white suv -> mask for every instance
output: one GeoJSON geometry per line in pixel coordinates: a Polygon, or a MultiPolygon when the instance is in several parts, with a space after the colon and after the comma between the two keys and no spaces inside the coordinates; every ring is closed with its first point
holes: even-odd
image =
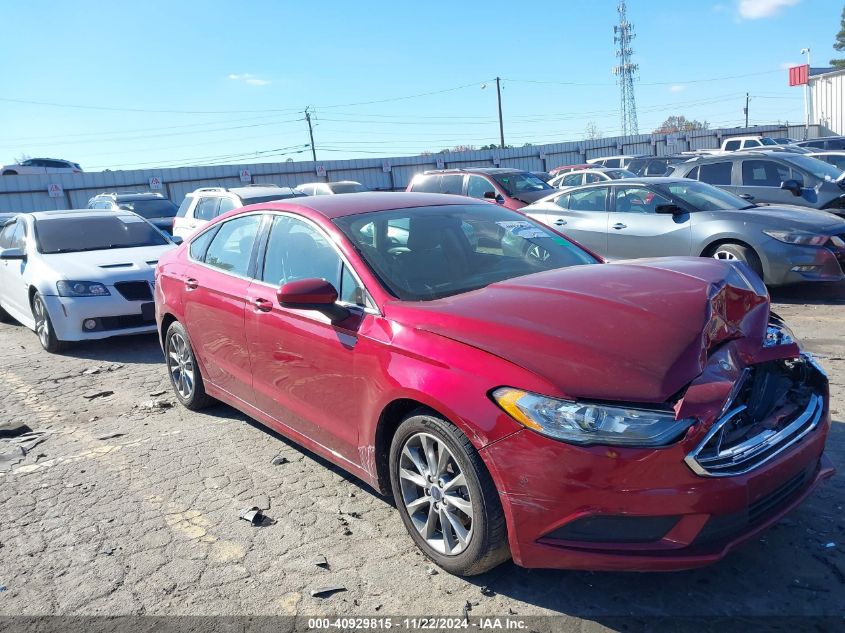
{"type": "Polygon", "coordinates": [[[6,165],[0,167],[0,174],[5,175],[34,175],[56,173],[82,173],[82,169],[79,164],[65,160],[60,159],[40,158],[32,158],[14,164],[6,165]]]}
{"type": "Polygon", "coordinates": [[[236,208],[252,204],[305,196],[306,195],[289,187],[257,184],[234,188],[214,187],[200,188],[186,195],[178,210],[173,223],[173,235],[184,239],[216,217],[236,208]]]}

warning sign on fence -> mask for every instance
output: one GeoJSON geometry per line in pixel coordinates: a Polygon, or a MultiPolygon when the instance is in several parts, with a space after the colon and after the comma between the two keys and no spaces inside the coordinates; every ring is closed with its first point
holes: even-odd
{"type": "Polygon", "coordinates": [[[47,188],[48,194],[51,198],[56,198],[64,196],[63,187],[61,184],[49,184],[47,188]]]}
{"type": "Polygon", "coordinates": [[[162,190],[162,182],[160,178],[156,177],[151,177],[149,180],[149,186],[151,190],[162,190]]]}

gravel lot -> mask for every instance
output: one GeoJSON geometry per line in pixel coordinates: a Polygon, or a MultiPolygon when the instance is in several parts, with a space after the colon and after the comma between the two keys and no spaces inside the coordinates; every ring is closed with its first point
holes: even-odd
{"type": "MultiPolygon", "coordinates": [[[[156,337],[135,337],[74,346],[64,357],[43,353],[34,334],[18,325],[0,325],[0,419],[25,420],[34,431],[46,432],[45,439],[0,476],[0,587],[0,615],[96,614],[113,615],[433,614],[459,616],[469,601],[472,615],[563,614],[574,629],[600,625],[616,628],[614,615],[642,621],[653,615],[845,615],[845,475],[842,471],[777,527],[714,567],[672,574],[639,574],[531,571],[506,564],[483,576],[465,580],[439,572],[416,551],[391,503],[358,481],[223,405],[195,414],[173,404],[156,337]],[[275,523],[256,528],[238,518],[240,508],[259,505],[275,523]],[[311,597],[311,589],[338,584],[347,589],[326,599],[311,597]],[[318,555],[327,557],[327,569],[313,564],[318,555]],[[271,464],[275,456],[285,457],[287,463],[271,464]]],[[[845,286],[821,288],[793,288],[775,293],[775,310],[785,317],[809,350],[819,355],[832,380],[834,422],[827,453],[845,470],[845,286]]]]}

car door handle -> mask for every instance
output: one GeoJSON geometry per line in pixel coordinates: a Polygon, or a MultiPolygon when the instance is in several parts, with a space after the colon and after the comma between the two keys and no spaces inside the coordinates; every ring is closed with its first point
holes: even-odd
{"type": "Polygon", "coordinates": [[[563,226],[567,224],[567,221],[562,219],[559,219],[555,221],[555,225],[559,226],[563,226]]]}
{"type": "Polygon", "coordinates": [[[271,301],[261,298],[255,298],[252,302],[255,309],[261,312],[268,312],[272,311],[273,306],[271,301]]]}
{"type": "Polygon", "coordinates": [[[185,286],[188,291],[194,290],[198,288],[199,284],[197,280],[193,278],[189,278],[185,280],[185,286]]]}
{"type": "Polygon", "coordinates": [[[618,230],[627,228],[627,225],[626,225],[622,223],[616,223],[611,227],[618,230]]]}

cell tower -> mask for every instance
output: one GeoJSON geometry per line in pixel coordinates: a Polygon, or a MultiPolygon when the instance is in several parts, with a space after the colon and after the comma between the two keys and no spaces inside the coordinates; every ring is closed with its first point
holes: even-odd
{"type": "Polygon", "coordinates": [[[633,83],[635,74],[638,70],[638,64],[631,62],[633,51],[630,44],[636,35],[632,24],[628,22],[626,12],[626,0],[620,0],[617,7],[619,15],[619,24],[614,26],[614,42],[617,46],[616,53],[619,64],[613,67],[613,74],[617,76],[620,86],[621,108],[621,128],[623,136],[634,135],[638,134],[638,123],[633,83]]]}

